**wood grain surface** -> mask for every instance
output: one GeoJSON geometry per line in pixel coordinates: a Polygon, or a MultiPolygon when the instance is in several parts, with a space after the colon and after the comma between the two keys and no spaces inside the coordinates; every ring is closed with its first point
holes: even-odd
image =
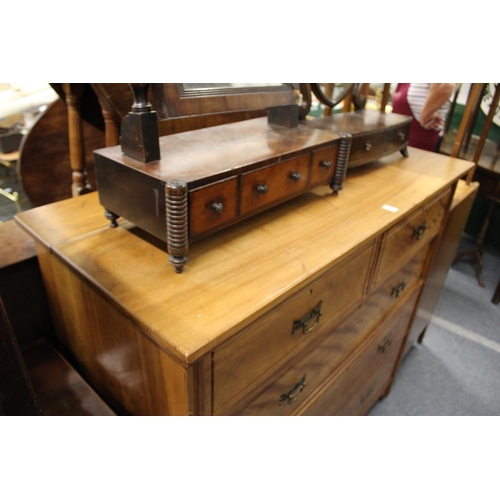
{"type": "Polygon", "coordinates": [[[368,239],[375,237],[459,179],[474,165],[470,162],[410,148],[410,158],[403,158],[396,153],[348,175],[341,196],[333,196],[328,188],[319,188],[245,222],[192,245],[189,261],[183,274],[177,276],[171,269],[164,251],[130,224],[123,224],[117,229],[108,228],[95,193],[25,212],[16,216],[17,221],[55,256],[79,274],[99,296],[115,305],[120,313],[133,318],[152,341],[183,363],[191,363],[201,358],[242,328],[292,295],[297,289],[346,258],[368,239]],[[384,210],[385,204],[397,208],[396,212],[384,210]]]}

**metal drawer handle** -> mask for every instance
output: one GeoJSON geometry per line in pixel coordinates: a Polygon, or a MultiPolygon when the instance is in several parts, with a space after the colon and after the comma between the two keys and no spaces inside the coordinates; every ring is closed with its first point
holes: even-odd
{"type": "Polygon", "coordinates": [[[299,181],[301,177],[300,173],[296,172],[292,172],[290,175],[290,178],[297,181],[298,179],[299,181]]]}
{"type": "Polygon", "coordinates": [[[380,353],[384,353],[388,350],[391,345],[393,341],[392,338],[388,338],[379,346],[378,350],[380,353]]]}
{"type": "Polygon", "coordinates": [[[405,282],[402,282],[397,285],[398,286],[393,287],[391,294],[391,296],[395,297],[399,297],[404,290],[406,285],[405,282]]]}
{"type": "Polygon", "coordinates": [[[368,142],[365,145],[365,149],[366,151],[370,151],[371,150],[373,146],[372,143],[368,142]]]}
{"type": "Polygon", "coordinates": [[[261,194],[266,194],[268,191],[268,186],[264,184],[260,184],[256,187],[256,191],[261,194]]]}
{"type": "Polygon", "coordinates": [[[406,134],[403,132],[399,132],[398,135],[401,141],[404,141],[406,137],[406,134]]]}
{"type": "Polygon", "coordinates": [[[285,393],[280,396],[279,401],[280,407],[284,402],[288,401],[288,404],[292,404],[296,402],[303,391],[306,385],[305,381],[306,379],[306,373],[304,376],[292,387],[285,393]]]}
{"type": "Polygon", "coordinates": [[[321,310],[322,304],[321,300],[315,308],[314,308],[300,319],[299,320],[295,320],[293,324],[292,335],[298,330],[302,328],[302,334],[305,335],[310,333],[318,326],[321,315],[322,315],[321,310]],[[308,327],[309,324],[314,317],[316,318],[315,323],[311,326],[308,327]]]}
{"type": "Polygon", "coordinates": [[[331,161],[330,161],[322,160],[319,165],[324,168],[327,169],[328,169],[332,166],[331,161]]]}
{"type": "Polygon", "coordinates": [[[222,213],[224,209],[224,207],[223,203],[221,203],[213,202],[210,207],[211,207],[212,210],[218,214],[222,213]]]}
{"type": "Polygon", "coordinates": [[[418,239],[416,240],[421,240],[425,233],[428,228],[425,223],[424,221],[421,225],[416,228],[413,229],[413,233],[412,237],[418,239]]]}

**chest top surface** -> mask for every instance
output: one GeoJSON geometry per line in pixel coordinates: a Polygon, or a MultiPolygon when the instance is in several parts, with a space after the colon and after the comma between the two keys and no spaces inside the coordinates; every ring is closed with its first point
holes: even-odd
{"type": "Polygon", "coordinates": [[[318,188],[273,209],[193,244],[185,271],[182,275],[172,273],[163,246],[127,221],[118,228],[110,228],[102,216],[102,208],[95,193],[36,208],[16,216],[16,221],[41,244],[61,260],[99,293],[134,320],[159,346],[187,364],[195,361],[245,326],[349,255],[370,239],[376,237],[464,175],[474,165],[470,162],[411,148],[409,159],[394,154],[353,172],[347,176],[345,189],[341,196],[335,197],[327,187],[318,188]],[[396,207],[398,211],[386,211],[385,205],[396,207]]]}

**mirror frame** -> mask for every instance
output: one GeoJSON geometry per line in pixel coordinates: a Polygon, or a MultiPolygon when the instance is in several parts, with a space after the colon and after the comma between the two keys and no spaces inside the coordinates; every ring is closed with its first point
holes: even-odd
{"type": "Polygon", "coordinates": [[[273,87],[251,87],[200,89],[185,90],[182,83],[151,83],[155,105],[156,112],[159,120],[184,116],[193,116],[238,111],[243,111],[276,107],[296,104],[296,97],[293,84],[286,83],[273,87]]]}

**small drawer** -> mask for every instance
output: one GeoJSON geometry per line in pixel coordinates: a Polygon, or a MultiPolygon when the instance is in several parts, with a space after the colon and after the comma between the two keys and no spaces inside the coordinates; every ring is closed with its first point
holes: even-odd
{"type": "Polygon", "coordinates": [[[408,142],[410,127],[410,122],[401,126],[388,130],[386,134],[385,154],[402,149],[408,142]]]}
{"type": "Polygon", "coordinates": [[[288,197],[304,189],[308,186],[308,172],[310,159],[310,155],[303,155],[299,157],[250,172],[242,175],[241,210],[241,215],[254,211],[288,197]]]}
{"type": "Polygon", "coordinates": [[[349,159],[349,166],[355,166],[373,161],[383,156],[385,148],[385,131],[354,136],[352,140],[349,159]]]}
{"type": "Polygon", "coordinates": [[[329,183],[333,180],[338,157],[339,145],[335,144],[336,145],[314,152],[312,159],[310,182],[311,186],[314,186],[329,183]]]}
{"type": "Polygon", "coordinates": [[[374,333],[371,340],[363,347],[355,357],[335,374],[323,390],[296,412],[302,415],[364,415],[383,394],[390,384],[402,346],[407,332],[418,295],[418,288],[401,307],[382,325],[374,333]]]}
{"type": "Polygon", "coordinates": [[[190,226],[189,230],[190,236],[195,236],[201,234],[228,223],[236,217],[237,213],[237,197],[238,181],[237,176],[229,179],[193,190],[189,194],[189,222],[190,226]]]}
{"type": "Polygon", "coordinates": [[[448,190],[437,199],[413,213],[387,232],[383,237],[379,262],[377,266],[376,278],[374,282],[376,286],[389,276],[394,269],[400,267],[411,258],[411,257],[436,236],[440,228],[447,209],[451,194],[451,190],[448,190]]]}
{"type": "Polygon", "coordinates": [[[349,310],[353,306],[361,300],[365,292],[374,244],[371,243],[334,267],[241,331],[223,346],[215,350],[213,359],[214,413],[223,413],[236,404],[242,397],[260,384],[293,355],[311,342],[317,342],[318,337],[328,334],[349,310]]]}

